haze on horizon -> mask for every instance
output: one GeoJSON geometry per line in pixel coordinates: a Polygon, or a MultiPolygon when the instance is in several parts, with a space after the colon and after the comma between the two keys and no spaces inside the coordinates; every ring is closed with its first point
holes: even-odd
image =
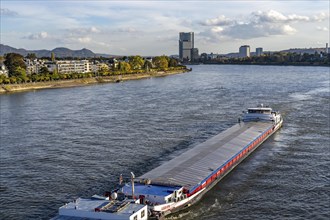
{"type": "Polygon", "coordinates": [[[165,55],[178,54],[178,42],[179,32],[195,32],[195,47],[199,48],[199,53],[224,53],[237,52],[239,47],[246,44],[250,45],[252,50],[258,47],[263,47],[265,51],[274,51],[292,48],[324,47],[329,40],[329,11],[330,3],[326,0],[272,1],[155,1],[78,1],[74,0],[68,1],[53,0],[45,1],[17,1],[1,0],[1,43],[13,47],[33,50],[38,49],[52,49],[56,47],[66,47],[72,49],[88,48],[94,52],[121,55],[165,55]]]}

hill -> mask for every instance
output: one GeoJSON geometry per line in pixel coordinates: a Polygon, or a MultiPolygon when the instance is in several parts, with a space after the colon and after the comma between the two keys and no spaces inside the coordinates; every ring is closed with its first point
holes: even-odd
{"type": "Polygon", "coordinates": [[[280,52],[287,52],[294,53],[305,54],[303,53],[311,54],[323,52],[327,51],[326,50],[326,48],[292,48],[287,50],[283,50],[280,52]]]}
{"type": "Polygon", "coordinates": [[[56,48],[52,50],[28,50],[20,48],[20,49],[1,44],[0,45],[0,55],[3,56],[4,54],[11,53],[17,53],[22,55],[25,56],[29,53],[35,53],[37,57],[50,57],[52,52],[54,52],[55,56],[60,58],[65,57],[69,57],[88,58],[100,56],[89,50],[85,48],[84,48],[80,50],[72,50],[67,48],[61,47],[56,48]]]}

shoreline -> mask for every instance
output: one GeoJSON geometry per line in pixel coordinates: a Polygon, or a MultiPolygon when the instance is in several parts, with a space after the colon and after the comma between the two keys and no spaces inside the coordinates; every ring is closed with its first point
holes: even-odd
{"type": "Polygon", "coordinates": [[[172,75],[179,74],[191,71],[191,70],[186,68],[186,69],[173,70],[141,73],[135,74],[129,74],[119,75],[107,76],[88,78],[74,79],[53,81],[43,82],[33,82],[17,84],[6,84],[0,85],[0,95],[5,94],[18,92],[22,92],[34,90],[46,89],[67,88],[84,86],[102,83],[118,83],[123,81],[145,79],[155,77],[162,77],[172,75]]]}
{"type": "Polygon", "coordinates": [[[248,66],[247,65],[272,66],[300,66],[307,67],[305,66],[318,67],[329,67],[329,64],[317,64],[299,63],[230,63],[212,62],[204,62],[199,63],[186,63],[183,65],[201,65],[199,64],[206,65],[244,65],[248,66]]]}

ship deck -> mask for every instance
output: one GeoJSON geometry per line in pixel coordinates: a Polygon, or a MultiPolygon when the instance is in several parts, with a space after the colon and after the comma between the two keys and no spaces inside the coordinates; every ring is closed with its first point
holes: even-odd
{"type": "Polygon", "coordinates": [[[139,177],[141,179],[150,179],[152,184],[170,185],[183,186],[190,190],[197,185],[198,185],[209,176],[212,172],[225,164],[245,147],[248,145],[269,128],[273,126],[273,123],[269,122],[249,122],[247,123],[241,122],[200,144],[185,152],[179,156],[163,164],[139,177]]]}

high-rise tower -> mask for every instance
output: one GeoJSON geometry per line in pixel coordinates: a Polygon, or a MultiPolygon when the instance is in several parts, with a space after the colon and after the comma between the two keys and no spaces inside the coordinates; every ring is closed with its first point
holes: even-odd
{"type": "Polygon", "coordinates": [[[263,48],[259,47],[260,48],[256,48],[256,56],[261,56],[263,53],[263,48]]]}
{"type": "Polygon", "coordinates": [[[194,40],[194,32],[180,32],[179,35],[179,58],[182,60],[189,61],[193,60],[193,56],[194,40]]]}
{"type": "Polygon", "coordinates": [[[239,57],[241,58],[250,57],[250,46],[248,45],[244,45],[240,47],[239,50],[239,57]]]}

